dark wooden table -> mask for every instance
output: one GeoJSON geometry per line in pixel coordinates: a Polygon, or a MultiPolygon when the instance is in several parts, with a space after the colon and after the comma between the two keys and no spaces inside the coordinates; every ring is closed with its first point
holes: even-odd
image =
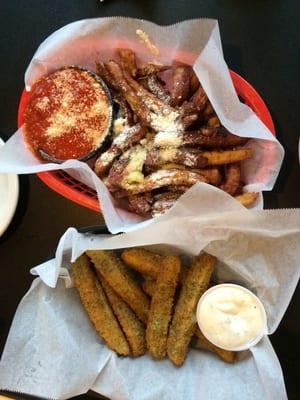
{"type": "MultiPolygon", "coordinates": [[[[53,31],[70,22],[84,18],[119,15],[143,18],[162,24],[169,24],[185,19],[201,17],[218,18],[220,26],[225,56],[229,66],[248,80],[264,98],[273,116],[278,137],[286,149],[286,155],[281,173],[273,191],[265,195],[266,208],[300,207],[298,148],[299,125],[298,121],[300,105],[299,99],[300,77],[299,37],[300,11],[298,0],[106,0],[103,4],[96,0],[53,0],[49,1],[31,0],[1,0],[0,5],[0,56],[0,135],[6,140],[16,129],[16,120],[19,97],[22,89],[24,72],[37,46],[53,31]]],[[[3,348],[16,307],[29,286],[32,278],[29,274],[29,268],[43,261],[55,246],[62,233],[70,226],[78,227],[97,224],[103,221],[100,216],[68,201],[51,191],[35,176],[21,176],[20,181],[21,191],[16,215],[6,234],[0,240],[1,267],[0,300],[0,353],[3,348]]],[[[298,288],[278,330],[271,339],[282,365],[290,400],[299,399],[300,322],[299,318],[300,292],[298,288]]],[[[89,398],[88,394],[79,398],[89,398]]]]}

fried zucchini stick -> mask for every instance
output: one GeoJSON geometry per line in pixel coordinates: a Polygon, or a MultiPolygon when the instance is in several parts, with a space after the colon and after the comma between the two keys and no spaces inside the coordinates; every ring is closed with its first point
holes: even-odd
{"type": "Polygon", "coordinates": [[[146,346],[145,329],[143,325],[139,320],[134,313],[124,301],[118,296],[101,275],[97,270],[97,274],[103,288],[111,306],[113,311],[117,318],[120,324],[128,342],[131,350],[132,357],[137,357],[143,355],[146,351],[146,346]]]}
{"type": "Polygon", "coordinates": [[[182,287],[180,293],[178,301],[175,307],[175,310],[170,329],[167,347],[167,353],[171,361],[178,366],[182,365],[185,359],[188,349],[188,347],[194,333],[196,325],[196,307],[199,299],[208,286],[215,263],[215,258],[209,254],[203,253],[202,255],[194,259],[187,273],[182,287]]]}
{"type": "Polygon", "coordinates": [[[123,333],[112,311],[101,286],[91,266],[90,259],[85,255],[81,255],[72,265],[72,274],[74,282],[74,285],[78,292],[82,303],[99,336],[106,342],[107,346],[119,354],[125,356],[130,354],[129,346],[123,333]]]}
{"type": "Polygon", "coordinates": [[[99,251],[87,251],[86,253],[91,259],[94,264],[96,269],[106,280],[112,288],[131,308],[142,322],[146,323],[148,318],[149,306],[149,302],[147,297],[138,284],[137,284],[126,270],[120,259],[111,251],[97,250],[99,251]]]}
{"type": "Polygon", "coordinates": [[[162,261],[163,261],[163,257],[159,255],[144,249],[138,248],[129,248],[131,249],[126,249],[121,253],[121,258],[126,265],[131,268],[141,273],[156,279],[158,274],[161,269],[162,261]]]}
{"type": "Polygon", "coordinates": [[[179,278],[180,268],[180,257],[168,256],[163,259],[162,268],[158,275],[155,289],[152,298],[146,332],[147,349],[152,356],[157,359],[162,359],[166,356],[167,348],[167,342],[168,332],[174,300],[175,293],[179,278]]]}
{"type": "Polygon", "coordinates": [[[228,363],[233,363],[235,360],[236,356],[236,352],[232,351],[225,350],[218,347],[213,344],[205,337],[201,331],[198,326],[197,326],[195,330],[195,335],[197,339],[197,347],[203,348],[213,352],[219,356],[222,360],[228,363]]]}
{"type": "Polygon", "coordinates": [[[142,287],[145,293],[150,297],[152,297],[155,291],[156,285],[156,280],[152,279],[147,279],[142,283],[142,287]]]}

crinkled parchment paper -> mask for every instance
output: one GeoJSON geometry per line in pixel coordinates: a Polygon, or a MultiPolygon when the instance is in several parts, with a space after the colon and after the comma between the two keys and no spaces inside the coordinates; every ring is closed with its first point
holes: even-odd
{"type": "Polygon", "coordinates": [[[106,348],[97,336],[82,307],[69,276],[70,260],[75,260],[85,249],[116,249],[137,246],[143,246],[165,252],[195,255],[203,249],[219,258],[214,278],[219,282],[237,282],[246,286],[255,292],[264,304],[268,318],[268,333],[273,333],[282,318],[297,284],[300,270],[300,210],[247,210],[228,195],[207,184],[199,184],[188,191],[168,213],[142,229],[115,236],[106,235],[80,234],[73,228],[69,228],[60,240],[55,258],[32,269],[32,273],[39,275],[18,307],[0,363],[0,388],[36,395],[41,397],[63,399],[83,393],[90,389],[116,400],[196,400],[201,399],[206,400],[283,400],[287,398],[280,364],[267,337],[249,351],[239,353],[239,359],[234,365],[227,365],[214,355],[204,351],[191,350],[182,368],[175,368],[169,360],[154,361],[147,355],[137,359],[121,358],[106,348]]]}
{"type": "MultiPolygon", "coordinates": [[[[94,71],[96,60],[105,60],[115,56],[115,49],[119,47],[129,47],[137,52],[139,61],[148,61],[154,58],[140,41],[136,33],[136,29],[141,29],[147,33],[160,51],[157,61],[170,64],[173,60],[179,60],[193,65],[196,73],[223,125],[232,133],[253,138],[247,145],[254,148],[254,157],[244,163],[243,179],[246,183],[245,191],[263,191],[272,189],[280,169],[284,153],[283,148],[267,128],[246,104],[241,103],[235,91],[223,55],[217,20],[201,19],[191,20],[168,26],[159,26],[148,21],[119,17],[81,20],[67,25],[50,35],[39,47],[30,63],[25,75],[25,81],[27,90],[40,77],[60,67],[72,64],[82,66],[94,71]]],[[[71,175],[96,190],[106,224],[112,233],[129,231],[137,228],[141,218],[114,206],[114,202],[105,186],[87,165],[78,161],[67,161],[60,165],[48,163],[42,163],[34,157],[25,146],[21,127],[0,151],[0,172],[10,172],[19,174],[64,169],[71,175]]],[[[258,207],[262,207],[261,200],[258,207]]]]}

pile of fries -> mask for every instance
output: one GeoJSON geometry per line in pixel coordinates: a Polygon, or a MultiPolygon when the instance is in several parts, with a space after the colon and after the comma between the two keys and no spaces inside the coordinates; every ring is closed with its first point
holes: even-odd
{"type": "Polygon", "coordinates": [[[190,344],[195,348],[202,348],[213,352],[226,362],[234,362],[236,353],[218,348],[207,340],[199,329],[196,322],[196,307],[199,299],[204,292],[208,288],[216,260],[213,256],[205,253],[192,259],[189,266],[183,266],[181,258],[176,256],[163,256],[139,248],[125,249],[120,256],[111,251],[88,251],[77,259],[72,265],[72,274],[74,285],[78,292],[82,303],[99,336],[104,340],[107,346],[119,355],[135,357],[141,356],[147,352],[155,359],[159,360],[169,357],[175,366],[180,366],[184,363],[190,344]]]}
{"type": "Polygon", "coordinates": [[[114,104],[118,109],[109,143],[94,164],[94,171],[102,178],[114,197],[126,200],[126,205],[131,211],[141,215],[159,216],[169,209],[186,190],[197,182],[205,182],[218,187],[233,196],[241,203],[247,207],[257,200],[258,193],[243,193],[240,162],[252,157],[252,149],[244,146],[249,139],[230,134],[221,124],[209,100],[191,66],[176,63],[172,66],[150,63],[137,65],[135,53],[129,49],[118,49],[119,61],[113,60],[97,64],[97,73],[105,81],[111,92],[114,104]]]}

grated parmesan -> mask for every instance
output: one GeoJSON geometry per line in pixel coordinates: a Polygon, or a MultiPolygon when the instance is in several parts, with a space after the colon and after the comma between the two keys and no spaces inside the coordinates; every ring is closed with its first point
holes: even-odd
{"type": "Polygon", "coordinates": [[[180,133],[180,132],[173,131],[167,132],[169,131],[164,131],[162,132],[158,132],[154,139],[154,146],[157,147],[179,147],[182,143],[182,137],[180,133]]]}
{"type": "Polygon", "coordinates": [[[144,180],[144,176],[142,172],[143,167],[147,154],[147,150],[145,147],[138,145],[133,151],[129,151],[130,157],[129,161],[125,169],[124,177],[122,181],[122,188],[130,190],[130,186],[133,184],[142,183],[144,180]]]}

